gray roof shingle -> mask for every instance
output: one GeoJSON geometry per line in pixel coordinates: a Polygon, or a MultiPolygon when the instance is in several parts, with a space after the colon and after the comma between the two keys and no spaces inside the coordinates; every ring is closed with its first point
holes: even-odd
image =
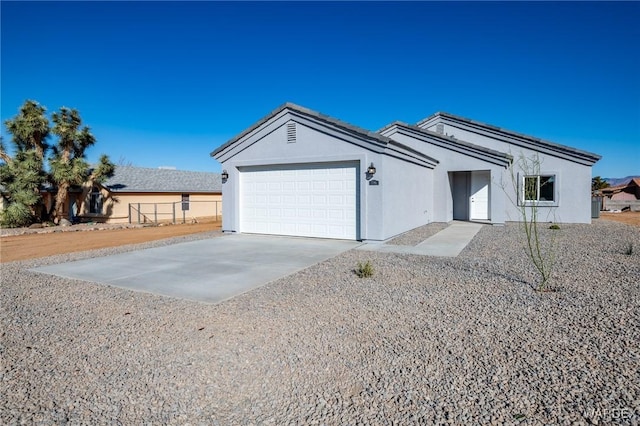
{"type": "Polygon", "coordinates": [[[287,102],[276,109],[233,138],[213,151],[210,155],[214,157],[224,150],[274,117],[285,110],[289,110],[312,117],[316,119],[330,124],[366,138],[372,139],[384,144],[388,144],[391,140],[377,133],[352,125],[348,123],[295,104],[290,102],[287,102]]]}
{"type": "Polygon", "coordinates": [[[447,136],[413,125],[399,121],[396,121],[384,127],[384,128],[379,131],[382,132],[394,126],[410,130],[417,133],[437,139],[448,145],[461,147],[471,151],[476,151],[484,153],[493,157],[504,159],[507,162],[511,162],[513,158],[510,154],[491,149],[455,138],[447,136]]]}
{"type": "Polygon", "coordinates": [[[210,155],[215,158],[219,154],[232,145],[261,126],[265,123],[285,110],[308,116],[317,120],[342,129],[348,132],[377,142],[383,145],[390,145],[409,152],[428,161],[437,161],[424,154],[396,141],[382,135],[377,132],[373,132],[327,115],[290,102],[287,102],[274,110],[247,129],[224,144],[214,150],[210,155]]]}
{"type": "Polygon", "coordinates": [[[436,112],[436,113],[418,122],[417,125],[418,126],[436,118],[440,117],[472,126],[477,126],[492,131],[501,133],[504,135],[519,139],[534,145],[549,148],[555,151],[560,152],[584,159],[589,162],[594,163],[601,159],[600,155],[590,152],[545,140],[532,136],[506,129],[501,127],[475,120],[445,112],[436,112]]]}
{"type": "Polygon", "coordinates": [[[203,193],[220,193],[222,189],[220,173],[187,171],[168,169],[162,169],[146,168],[131,166],[121,166],[117,165],[115,169],[114,175],[102,185],[113,192],[143,192],[160,193],[167,192],[190,193],[196,192],[203,193]]]}

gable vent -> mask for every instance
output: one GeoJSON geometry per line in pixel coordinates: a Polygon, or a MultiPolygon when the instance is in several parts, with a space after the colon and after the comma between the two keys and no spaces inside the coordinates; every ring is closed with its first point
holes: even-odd
{"type": "Polygon", "coordinates": [[[444,134],[444,125],[441,123],[440,123],[436,125],[436,132],[440,134],[444,134]]]}
{"type": "Polygon", "coordinates": [[[291,122],[287,123],[287,143],[296,143],[296,123],[294,122],[291,122]]]}

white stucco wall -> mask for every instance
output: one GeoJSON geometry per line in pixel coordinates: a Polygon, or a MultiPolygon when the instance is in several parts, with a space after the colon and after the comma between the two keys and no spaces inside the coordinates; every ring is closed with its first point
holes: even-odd
{"type": "Polygon", "coordinates": [[[353,162],[358,165],[357,176],[359,188],[359,240],[382,240],[427,223],[432,209],[429,191],[423,190],[424,196],[413,196],[420,185],[428,186],[431,169],[385,155],[383,144],[375,145],[352,134],[321,125],[313,121],[285,114],[265,124],[242,140],[220,159],[222,166],[229,174],[229,178],[223,185],[223,231],[239,232],[240,222],[240,174],[243,167],[262,165],[306,164],[317,163],[353,162]],[[296,143],[287,143],[287,123],[294,118],[296,122],[296,143]],[[373,179],[379,181],[379,186],[370,185],[364,172],[372,162],[378,170],[373,179]]]}
{"type": "MultiPolygon", "coordinates": [[[[514,174],[517,180],[527,172],[518,166],[518,159],[524,158],[530,161],[537,158],[540,160],[539,174],[552,174],[556,176],[556,180],[558,199],[555,206],[539,206],[539,217],[541,221],[573,223],[591,223],[591,166],[581,164],[569,158],[560,158],[556,155],[567,157],[567,155],[558,152],[553,155],[547,150],[535,150],[520,146],[513,141],[501,140],[496,137],[490,137],[470,130],[455,126],[450,123],[444,122],[444,133],[467,142],[512,155],[514,159],[514,174]]],[[[504,209],[505,221],[516,221],[519,217],[519,210],[510,200],[506,198],[504,209]]],[[[505,187],[509,189],[508,195],[512,200],[516,200],[516,194],[513,188],[511,174],[508,170],[502,177],[505,187]]],[[[436,124],[432,123],[426,130],[436,131],[436,124]]]]}
{"type": "Polygon", "coordinates": [[[440,161],[432,173],[433,184],[432,189],[433,196],[431,221],[446,222],[453,220],[453,196],[450,177],[450,172],[487,171],[491,172],[490,201],[490,219],[492,223],[501,224],[505,222],[505,194],[501,187],[501,183],[505,170],[503,166],[493,164],[475,157],[434,145],[424,141],[399,132],[391,131],[386,134],[393,139],[440,161]]]}
{"type": "Polygon", "coordinates": [[[385,156],[374,178],[380,182],[380,186],[369,186],[369,193],[379,191],[382,195],[381,204],[377,207],[382,209],[383,219],[382,239],[387,239],[414,228],[433,222],[435,215],[433,203],[434,198],[433,191],[433,169],[412,166],[403,161],[390,157],[385,156]]]}

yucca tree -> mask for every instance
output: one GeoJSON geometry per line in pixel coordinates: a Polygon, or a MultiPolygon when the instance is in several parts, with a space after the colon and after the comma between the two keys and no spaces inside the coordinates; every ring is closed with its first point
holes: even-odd
{"type": "Polygon", "coordinates": [[[15,117],[4,122],[9,134],[11,134],[15,152],[13,156],[9,155],[3,142],[0,140],[0,184],[3,188],[3,198],[8,201],[8,206],[2,213],[0,220],[3,226],[24,226],[28,225],[38,218],[42,199],[39,191],[46,178],[44,170],[44,159],[48,148],[47,141],[50,131],[49,121],[45,115],[46,109],[33,100],[26,100],[15,117]]]}
{"type": "Polygon", "coordinates": [[[114,174],[115,169],[115,165],[111,163],[108,156],[103,154],[100,158],[98,164],[90,170],[86,179],[82,184],[82,189],[81,202],[77,210],[81,212],[84,210],[84,205],[93,187],[96,183],[101,183],[114,174]]]}
{"type": "Polygon", "coordinates": [[[610,187],[610,184],[603,179],[599,176],[597,176],[592,178],[592,192],[595,192],[602,189],[610,187]]]}
{"type": "Polygon", "coordinates": [[[4,163],[0,164],[0,181],[4,192],[3,197],[8,201],[8,205],[2,212],[0,219],[1,226],[17,227],[30,225],[36,218],[35,206],[39,204],[41,200],[39,189],[45,179],[45,174],[42,168],[42,162],[35,150],[17,151],[14,157],[3,157],[4,163]]]}
{"type": "Polygon", "coordinates": [[[85,158],[85,150],[94,145],[96,141],[88,126],[83,126],[79,111],[63,107],[59,111],[52,114],[53,127],[51,132],[58,137],[58,143],[52,147],[53,155],[50,161],[51,181],[58,187],[55,201],[54,220],[58,224],[63,215],[64,206],[69,202],[69,191],[73,185],[81,185],[85,187],[89,184],[105,179],[113,174],[114,167],[106,155],[101,156],[98,166],[91,170],[85,158]]]}
{"type": "Polygon", "coordinates": [[[95,144],[96,140],[87,126],[82,126],[82,121],[77,110],[62,107],[60,111],[52,114],[53,129],[46,115],[46,109],[34,101],[26,100],[15,117],[5,122],[7,130],[12,136],[13,157],[6,149],[0,138],[0,184],[3,198],[8,201],[8,205],[1,214],[0,219],[3,226],[23,226],[28,225],[38,218],[42,201],[40,190],[47,180],[58,188],[53,211],[55,221],[59,223],[65,206],[69,199],[69,191],[73,185],[83,186],[83,196],[86,197],[94,184],[102,181],[113,174],[114,166],[106,155],[101,156],[98,164],[91,170],[85,158],[85,150],[95,144]],[[57,144],[51,147],[46,143],[51,132],[58,137],[57,144]],[[50,149],[52,154],[48,157],[50,169],[48,175],[44,166],[50,149]]]}
{"type": "Polygon", "coordinates": [[[12,136],[12,141],[16,147],[16,151],[20,151],[35,150],[37,157],[43,161],[48,148],[47,139],[50,133],[50,124],[45,114],[47,110],[35,101],[31,100],[27,100],[20,109],[18,114],[15,118],[5,121],[6,129],[12,136]]]}

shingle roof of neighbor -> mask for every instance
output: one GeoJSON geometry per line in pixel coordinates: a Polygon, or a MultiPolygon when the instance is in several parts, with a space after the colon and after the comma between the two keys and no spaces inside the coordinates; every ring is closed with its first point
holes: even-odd
{"type": "Polygon", "coordinates": [[[168,169],[162,169],[146,168],[131,166],[116,166],[114,175],[102,185],[113,192],[152,192],[156,193],[163,192],[182,192],[220,193],[222,188],[220,173],[187,171],[168,169]]]}

